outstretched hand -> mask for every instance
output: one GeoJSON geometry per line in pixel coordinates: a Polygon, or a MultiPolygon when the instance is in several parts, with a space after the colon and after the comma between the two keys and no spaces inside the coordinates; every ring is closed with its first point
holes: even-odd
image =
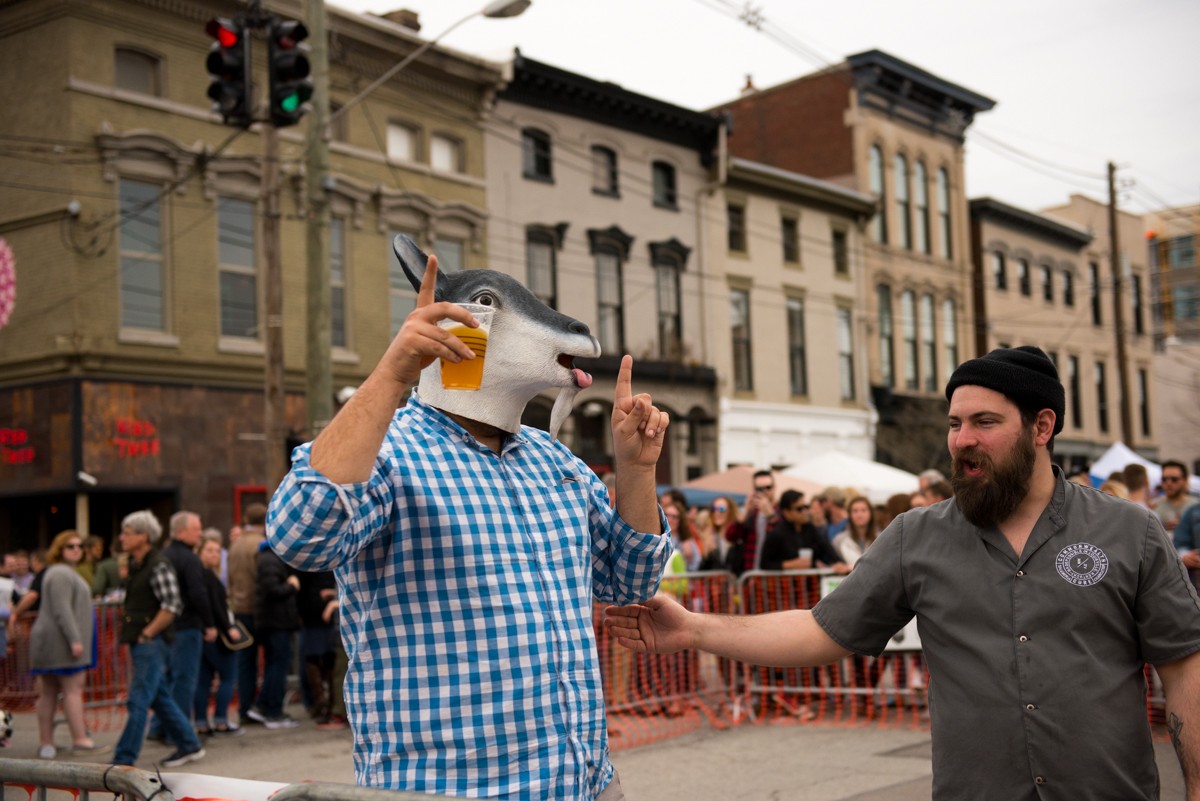
{"type": "Polygon", "coordinates": [[[650,395],[646,393],[633,395],[631,381],[633,358],[626,354],[622,360],[616,382],[612,418],[614,454],[618,466],[647,467],[656,465],[665,439],[665,433],[670,421],[668,414],[654,406],[650,395]]]}
{"type": "Polygon", "coordinates": [[[457,304],[443,301],[435,303],[434,294],[437,281],[437,256],[429,255],[415,310],[410,313],[385,354],[384,363],[389,364],[394,380],[408,387],[418,383],[421,371],[439,357],[454,362],[474,358],[474,352],[457,337],[437,325],[439,320],[452,319],[474,328],[479,324],[470,313],[457,304]]]}
{"type": "Polygon", "coordinates": [[[639,653],[673,653],[694,646],[691,633],[687,630],[687,620],[690,613],[662,592],[642,604],[608,607],[605,611],[603,624],[622,646],[639,653]]]}

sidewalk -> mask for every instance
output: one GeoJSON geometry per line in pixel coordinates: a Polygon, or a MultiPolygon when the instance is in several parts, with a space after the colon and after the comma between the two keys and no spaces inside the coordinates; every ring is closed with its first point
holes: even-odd
{"type": "MultiPolygon", "coordinates": [[[[615,752],[613,758],[629,801],[761,801],[929,801],[932,786],[929,733],[904,729],[858,728],[790,723],[746,725],[723,731],[705,729],[650,746],[615,752]]],[[[310,780],[353,783],[351,734],[347,731],[317,730],[298,706],[288,711],[303,723],[298,729],[271,731],[251,724],[243,737],[206,739],[206,758],[179,769],[183,772],[286,783],[310,780]]],[[[1169,742],[1159,740],[1156,744],[1163,801],[1183,798],[1182,776],[1169,742]]],[[[35,760],[38,744],[36,718],[31,714],[16,715],[14,741],[0,756],[35,760]]],[[[148,741],[137,766],[149,770],[172,749],[148,741]]],[[[64,724],[57,729],[61,761],[103,762],[107,756],[77,759],[62,751],[69,738],[64,724]]],[[[121,732],[96,732],[96,741],[114,745],[121,732]]]]}

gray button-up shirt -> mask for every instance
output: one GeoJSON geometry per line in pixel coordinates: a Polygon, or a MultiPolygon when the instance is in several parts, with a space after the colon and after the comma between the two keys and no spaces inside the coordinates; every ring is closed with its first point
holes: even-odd
{"type": "Polygon", "coordinates": [[[816,620],[836,642],[860,654],[879,655],[889,638],[915,615],[929,668],[935,799],[1132,801],[1157,798],[1158,781],[1146,711],[1143,663],[1164,664],[1200,651],[1200,601],[1156,516],[1142,507],[1066,481],[1056,467],[1056,490],[1018,558],[998,528],[978,529],[963,518],[952,500],[900,515],[868,550],[845,581],[813,609],[816,620]]]}

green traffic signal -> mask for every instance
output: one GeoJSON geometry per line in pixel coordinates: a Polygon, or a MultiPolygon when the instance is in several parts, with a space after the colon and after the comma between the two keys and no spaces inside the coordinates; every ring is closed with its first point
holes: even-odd
{"type": "Polygon", "coordinates": [[[272,19],[268,29],[268,66],[270,93],[270,119],[275,128],[296,125],[307,110],[304,105],[312,96],[311,66],[307,56],[309,47],[301,42],[308,37],[308,30],[300,21],[272,19]]]}

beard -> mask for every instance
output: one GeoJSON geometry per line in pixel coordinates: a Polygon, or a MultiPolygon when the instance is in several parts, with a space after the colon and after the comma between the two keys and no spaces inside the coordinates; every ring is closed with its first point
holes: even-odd
{"type": "Polygon", "coordinates": [[[951,484],[955,494],[955,503],[964,516],[973,524],[982,528],[993,526],[1006,519],[1016,510],[1027,494],[1036,458],[1031,432],[1027,430],[1019,437],[1009,453],[999,462],[994,461],[984,453],[973,448],[959,452],[953,458],[951,484]],[[965,469],[965,463],[971,463],[982,469],[981,475],[969,476],[965,469]]]}

